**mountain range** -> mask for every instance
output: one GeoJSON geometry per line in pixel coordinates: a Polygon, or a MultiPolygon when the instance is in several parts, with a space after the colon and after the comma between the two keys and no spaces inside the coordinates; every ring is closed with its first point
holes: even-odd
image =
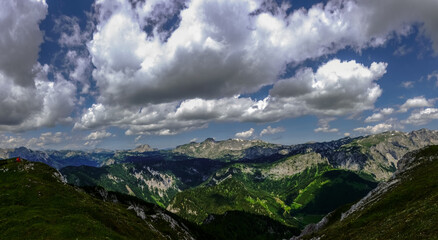
{"type": "MultiPolygon", "coordinates": [[[[127,199],[164,213],[185,226],[193,226],[186,229],[188,238],[213,235],[220,239],[245,239],[248,235],[255,239],[283,239],[298,235],[301,229],[307,234],[300,237],[316,236],[320,237],[327,234],[339,234],[341,224],[323,224],[319,221],[337,222],[346,211],[357,213],[347,208],[357,201],[362,202],[371,195],[404,174],[406,166],[417,158],[418,150],[425,147],[438,144],[438,131],[422,129],[408,133],[393,131],[362,137],[341,139],[328,142],[287,145],[267,143],[260,140],[231,139],[218,142],[211,138],[199,143],[192,142],[169,150],[158,150],[144,144],[134,149],[113,151],[106,150],[80,151],[31,150],[23,147],[15,149],[0,149],[0,158],[5,159],[18,156],[32,161],[45,163],[56,169],[49,170],[61,176],[69,185],[63,185],[104,202],[112,201],[111,199],[127,199]],[[257,226],[257,231],[252,231],[253,226],[257,226]]],[[[119,204],[130,210],[137,211],[137,216],[144,216],[129,204],[119,200],[119,204]]],[[[179,232],[171,236],[182,236],[179,232]]],[[[344,214],[344,219],[352,219],[344,214]]],[[[363,209],[356,204],[356,208],[363,209]]]]}

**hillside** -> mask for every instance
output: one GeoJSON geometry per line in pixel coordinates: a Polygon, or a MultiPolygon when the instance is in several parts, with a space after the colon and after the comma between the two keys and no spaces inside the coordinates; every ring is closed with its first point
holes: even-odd
{"type": "Polygon", "coordinates": [[[343,168],[355,171],[362,171],[373,175],[375,179],[381,181],[388,180],[397,168],[397,163],[406,153],[431,145],[438,144],[438,131],[434,130],[421,129],[407,133],[396,131],[391,131],[359,138],[353,139],[353,141],[338,148],[327,156],[332,166],[339,168],[343,168]]]}
{"type": "Polygon", "coordinates": [[[67,167],[60,170],[69,183],[79,186],[100,186],[110,191],[115,191],[135,196],[146,201],[166,207],[169,201],[174,197],[176,193],[188,188],[198,186],[207,179],[215,172],[224,167],[227,163],[206,159],[193,159],[185,157],[178,160],[168,160],[162,156],[158,155],[153,157],[128,157],[126,163],[114,164],[101,167],[82,166],[78,167],[67,167]]]}
{"type": "Polygon", "coordinates": [[[325,227],[322,222],[319,224],[322,229],[312,234],[302,237],[302,239],[416,239],[438,239],[438,231],[436,227],[438,220],[438,181],[438,146],[430,146],[425,148],[406,154],[399,163],[397,173],[387,183],[382,183],[366,197],[341,214],[340,211],[328,217],[325,222],[325,227]]]}
{"type": "Polygon", "coordinates": [[[93,197],[81,189],[66,184],[60,174],[54,169],[42,163],[25,161],[19,162],[10,159],[0,161],[0,229],[1,239],[189,239],[206,237],[189,223],[158,207],[127,196],[114,193],[109,193],[103,190],[95,191],[95,195],[102,195],[102,198],[93,197]]]}
{"type": "Polygon", "coordinates": [[[167,209],[185,218],[198,223],[203,222],[209,214],[223,214],[228,211],[243,211],[254,214],[266,216],[289,226],[302,227],[311,222],[318,221],[322,216],[335,209],[343,204],[355,201],[362,197],[377,185],[373,182],[362,178],[352,172],[334,169],[328,165],[326,160],[321,159],[320,154],[311,153],[290,157],[271,164],[234,164],[215,173],[209,180],[197,187],[176,194],[175,198],[171,201],[167,209]],[[280,165],[285,171],[277,172],[280,165]],[[302,167],[297,167],[297,162],[301,163],[302,167]]]}

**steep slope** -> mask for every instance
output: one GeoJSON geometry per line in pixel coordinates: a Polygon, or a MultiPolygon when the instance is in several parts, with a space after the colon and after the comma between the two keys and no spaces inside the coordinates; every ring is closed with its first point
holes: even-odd
{"type": "Polygon", "coordinates": [[[188,223],[158,207],[138,200],[101,190],[100,194],[107,197],[107,201],[94,197],[79,189],[66,184],[59,173],[54,169],[42,163],[25,161],[18,162],[11,160],[0,160],[0,239],[7,239],[184,239],[203,238],[202,233],[188,223]]]}
{"type": "Polygon", "coordinates": [[[376,180],[383,181],[389,179],[396,169],[397,163],[406,153],[430,145],[438,144],[438,131],[423,129],[407,133],[396,131],[391,131],[365,137],[357,138],[351,142],[343,145],[339,148],[332,152],[326,155],[331,165],[337,168],[342,168],[357,171],[362,171],[373,175],[376,180]]]}
{"type": "Polygon", "coordinates": [[[368,195],[350,208],[349,210],[341,214],[333,214],[325,219],[324,223],[319,224],[320,230],[315,233],[302,237],[304,239],[309,239],[313,237],[316,239],[438,239],[438,230],[436,226],[438,219],[438,146],[431,146],[406,154],[399,163],[397,172],[388,182],[382,183],[368,195]]]}
{"type": "Polygon", "coordinates": [[[334,169],[329,166],[326,159],[322,159],[320,155],[315,153],[310,153],[301,155],[292,156],[271,164],[248,164],[242,163],[233,165],[217,172],[208,180],[200,186],[178,193],[171,202],[167,209],[189,220],[200,223],[210,214],[223,214],[228,211],[240,211],[269,217],[286,225],[291,226],[301,227],[310,222],[318,221],[322,216],[343,204],[357,200],[366,194],[375,187],[375,183],[364,179],[352,172],[334,169]]]}
{"type": "Polygon", "coordinates": [[[207,159],[192,159],[186,157],[172,160],[168,160],[161,155],[150,155],[146,157],[137,156],[128,158],[126,163],[117,164],[113,164],[99,168],[86,166],[74,167],[67,167],[60,170],[69,183],[79,186],[101,186],[108,190],[132,195],[149,202],[157,204],[163,207],[167,206],[168,202],[173,198],[176,193],[188,188],[197,186],[206,180],[216,171],[224,167],[226,163],[216,161],[207,159]]]}

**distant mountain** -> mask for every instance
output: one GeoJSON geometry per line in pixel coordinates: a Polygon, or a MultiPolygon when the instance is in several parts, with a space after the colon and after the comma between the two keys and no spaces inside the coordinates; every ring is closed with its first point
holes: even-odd
{"type": "Polygon", "coordinates": [[[147,152],[156,151],[159,149],[153,148],[147,144],[143,144],[138,146],[134,149],[130,150],[130,152],[135,152],[142,153],[147,152]]]}
{"type": "Polygon", "coordinates": [[[206,158],[224,161],[235,161],[243,159],[253,159],[277,154],[286,155],[288,147],[283,145],[267,143],[260,140],[253,140],[231,139],[220,141],[216,141],[212,138],[209,138],[200,143],[192,142],[191,143],[179,146],[172,150],[172,152],[196,158],[206,158]]]}
{"type": "Polygon", "coordinates": [[[302,227],[309,223],[319,221],[324,215],[342,205],[356,201],[376,186],[375,181],[383,181],[391,176],[396,169],[395,166],[403,154],[438,141],[437,131],[422,129],[408,133],[394,131],[357,138],[344,138],[330,142],[301,144],[289,146],[270,144],[255,140],[241,140],[233,139],[222,141],[208,139],[201,143],[192,143],[178,147],[170,151],[153,151],[140,153],[133,151],[118,151],[110,158],[115,161],[106,166],[98,168],[84,166],[80,167],[68,167],[61,170],[69,182],[81,186],[100,186],[110,190],[132,195],[149,202],[157,204],[185,218],[200,224],[211,214],[221,215],[229,211],[239,211],[266,216],[288,226],[302,227]],[[212,158],[194,158],[194,156],[207,156],[212,153],[212,158]],[[249,152],[257,154],[244,155],[249,152]]]}
{"type": "Polygon", "coordinates": [[[430,146],[406,154],[398,163],[398,169],[394,176],[387,181],[382,183],[369,194],[348,209],[340,209],[326,216],[320,223],[307,227],[301,237],[292,239],[411,239],[437,239],[438,233],[436,226],[438,219],[438,209],[437,205],[438,193],[438,146],[430,146]]]}
{"type": "Polygon", "coordinates": [[[196,226],[174,215],[155,205],[147,203],[132,197],[95,188],[83,189],[67,185],[60,174],[54,169],[42,163],[25,161],[17,162],[13,159],[0,161],[0,235],[2,239],[208,239],[212,237],[205,234],[196,226]]]}
{"type": "Polygon", "coordinates": [[[343,205],[354,202],[364,196],[380,182],[384,182],[391,177],[403,156],[407,153],[429,145],[438,144],[438,131],[423,129],[407,133],[393,131],[362,137],[341,139],[328,142],[315,142],[288,146],[268,143],[258,140],[246,140],[232,139],[221,141],[208,139],[200,143],[190,143],[171,150],[159,150],[143,145],[131,150],[109,151],[35,151],[24,148],[0,150],[0,157],[11,157],[15,154],[58,167],[70,184],[85,187],[99,186],[111,191],[123,193],[158,205],[182,217],[198,224],[202,224],[211,216],[222,216],[230,212],[247,214],[270,218],[277,224],[291,228],[302,228],[307,224],[317,222],[329,212],[343,205]]]}

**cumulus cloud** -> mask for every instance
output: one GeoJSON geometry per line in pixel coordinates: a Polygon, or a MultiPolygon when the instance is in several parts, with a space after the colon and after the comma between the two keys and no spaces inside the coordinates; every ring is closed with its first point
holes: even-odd
{"type": "Polygon", "coordinates": [[[39,137],[34,137],[29,139],[23,137],[19,135],[0,135],[1,148],[16,148],[20,147],[35,148],[42,148],[50,146],[54,144],[56,145],[69,138],[66,133],[58,132],[44,132],[46,133],[41,133],[39,137]]]}
{"type": "Polygon", "coordinates": [[[383,108],[385,109],[381,109],[378,113],[374,113],[374,114],[366,118],[365,121],[367,123],[372,122],[376,122],[384,120],[385,117],[393,113],[394,111],[394,109],[392,108],[383,108]]]}
{"type": "Polygon", "coordinates": [[[235,134],[235,137],[240,138],[244,138],[244,139],[252,137],[254,135],[254,131],[256,131],[252,128],[251,128],[247,131],[240,132],[235,134]]]}
{"type": "Polygon", "coordinates": [[[267,135],[267,134],[270,135],[279,133],[284,132],[285,132],[285,129],[283,127],[279,127],[273,128],[270,126],[268,126],[268,127],[262,130],[260,134],[260,136],[267,135]]]}
{"type": "Polygon", "coordinates": [[[52,144],[56,144],[60,143],[67,138],[67,137],[66,133],[58,132],[52,133],[54,132],[47,132],[45,133],[41,133],[39,138],[32,138],[27,142],[25,146],[32,148],[42,148],[52,144]]]}
{"type": "Polygon", "coordinates": [[[330,128],[329,123],[334,120],[336,119],[334,118],[323,118],[325,119],[320,119],[318,123],[319,127],[315,129],[314,128],[314,132],[318,133],[319,132],[330,133],[337,132],[340,130],[336,128],[330,128]]]}
{"type": "Polygon", "coordinates": [[[75,17],[71,17],[63,15],[56,19],[55,20],[55,25],[54,30],[60,33],[59,37],[58,42],[62,47],[79,47],[83,45],[89,38],[90,33],[86,31],[82,31],[79,23],[79,19],[75,17]]]}
{"type": "Polygon", "coordinates": [[[399,1],[329,1],[325,4],[317,4],[308,9],[297,9],[286,15],[289,6],[267,5],[255,0],[233,1],[207,1],[193,0],[180,5],[175,1],[151,1],[130,3],[122,0],[100,0],[96,2],[97,16],[97,25],[91,41],[87,44],[94,67],[93,77],[99,90],[98,101],[85,111],[74,127],[81,129],[97,128],[110,125],[124,127],[127,135],[142,134],[170,135],[206,126],[212,121],[269,122],[311,114],[323,119],[333,117],[356,114],[373,108],[375,102],[382,92],[376,81],[385,74],[387,64],[374,62],[368,67],[354,61],[342,61],[335,59],[324,64],[315,71],[309,68],[302,68],[291,78],[278,80],[288,64],[297,65],[308,59],[315,59],[348,47],[359,51],[364,48],[381,46],[395,36],[405,36],[411,32],[410,26],[414,23],[422,22],[422,32],[431,38],[433,43],[438,42],[438,36],[433,32],[435,14],[426,10],[436,5],[429,1],[414,4],[407,0],[399,1]],[[258,101],[239,95],[254,92],[267,85],[273,85],[270,95],[258,101]],[[177,21],[173,28],[165,30],[166,20],[176,17],[177,21]]]}
{"type": "Polygon", "coordinates": [[[259,1],[204,1],[194,0],[188,3],[186,8],[179,12],[180,21],[178,27],[171,32],[165,41],[153,34],[157,27],[150,33],[143,31],[145,24],[144,18],[148,18],[154,3],[162,1],[153,1],[146,7],[140,4],[133,7],[130,3],[124,1],[102,0],[96,3],[100,11],[97,29],[89,46],[93,63],[96,67],[93,74],[101,91],[100,102],[125,105],[169,102],[182,99],[227,97],[239,94],[255,92],[265,85],[273,83],[284,68],[286,63],[297,63],[310,58],[315,58],[334,52],[347,46],[358,48],[383,44],[392,31],[405,33],[397,28],[405,22],[399,19],[394,26],[387,29],[379,29],[370,22],[372,12],[362,10],[366,7],[377,11],[374,5],[357,3],[352,1],[331,1],[325,5],[319,3],[308,10],[302,9],[297,10],[288,15],[280,8],[273,12],[257,11],[262,8],[259,1]]]}
{"type": "Polygon", "coordinates": [[[379,86],[375,81],[383,76],[386,72],[387,63],[372,63],[369,68],[355,61],[342,61],[334,59],[321,66],[314,72],[309,68],[299,71],[296,76],[289,79],[281,80],[275,84],[270,93],[274,97],[278,97],[286,99],[292,99],[301,102],[310,110],[316,114],[329,115],[341,115],[354,112],[359,112],[373,108],[375,102],[382,92],[379,86]]]}
{"type": "Polygon", "coordinates": [[[406,100],[406,102],[400,106],[399,112],[406,112],[410,109],[412,108],[429,107],[433,105],[433,101],[432,99],[428,100],[423,96],[418,96],[420,97],[417,97],[406,100]]]}
{"type": "Polygon", "coordinates": [[[24,138],[21,136],[4,135],[0,135],[0,147],[3,148],[16,148],[27,145],[28,139],[24,138]]]}
{"type": "Polygon", "coordinates": [[[433,120],[437,120],[438,118],[438,109],[436,108],[427,108],[422,110],[413,112],[411,114],[406,120],[402,121],[402,122],[406,124],[423,125],[428,123],[433,120]]]}
{"type": "Polygon", "coordinates": [[[102,131],[98,131],[92,132],[87,136],[83,139],[86,140],[99,140],[112,136],[112,134],[108,132],[105,131],[107,130],[100,130],[102,131]]]}
{"type": "Polygon", "coordinates": [[[199,98],[185,100],[180,103],[176,102],[157,104],[152,104],[142,107],[135,107],[107,106],[103,104],[95,104],[84,113],[80,121],[75,124],[75,129],[89,129],[112,125],[127,128],[126,134],[130,135],[137,134],[147,134],[170,135],[193,129],[205,127],[210,121],[225,122],[233,121],[242,122],[274,122],[282,119],[312,114],[324,117],[333,116],[341,116],[356,113],[373,108],[374,103],[381,94],[381,88],[374,82],[386,72],[386,63],[373,63],[369,68],[353,61],[343,62],[336,59],[322,65],[315,73],[309,69],[299,71],[295,77],[277,82],[271,91],[270,96],[257,101],[247,97],[243,98],[238,96],[207,100],[199,98]],[[303,78],[310,82],[309,87],[305,92],[296,93],[290,86],[296,81],[303,81],[303,78]],[[327,100],[332,104],[326,104],[327,100]]]}
{"type": "Polygon", "coordinates": [[[394,129],[394,127],[392,124],[388,123],[381,123],[373,126],[369,126],[356,128],[353,130],[355,131],[368,134],[375,134],[387,131],[394,129]]]}
{"type": "Polygon", "coordinates": [[[38,58],[39,46],[43,40],[43,34],[39,28],[39,24],[45,17],[47,13],[47,5],[45,1],[37,0],[30,0],[26,1],[4,1],[0,10],[0,29],[2,29],[2,33],[0,36],[0,66],[0,71],[4,78],[9,79],[21,87],[33,87],[34,83],[33,79],[35,75],[33,68],[38,58]]]}
{"type": "Polygon", "coordinates": [[[104,130],[98,130],[100,131],[96,131],[92,132],[84,138],[85,141],[84,146],[92,147],[96,147],[103,139],[113,136],[113,134],[104,130]]]}
{"type": "Polygon", "coordinates": [[[26,1],[5,1],[0,10],[0,27],[2,31],[0,38],[0,80],[0,111],[3,115],[0,119],[0,131],[22,131],[45,126],[53,126],[58,123],[71,122],[70,114],[74,106],[75,96],[75,86],[58,74],[53,81],[48,80],[48,74],[51,70],[50,66],[41,64],[37,62],[39,46],[42,42],[42,33],[39,28],[39,24],[45,17],[47,13],[47,4],[41,0],[28,0],[26,1]]]}

